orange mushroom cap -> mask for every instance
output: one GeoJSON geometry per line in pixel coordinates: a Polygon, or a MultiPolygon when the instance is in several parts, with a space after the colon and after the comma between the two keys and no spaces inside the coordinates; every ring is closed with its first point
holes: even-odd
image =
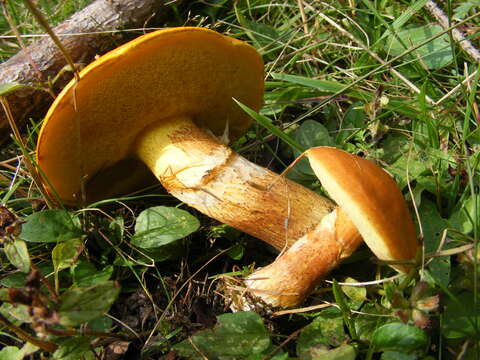
{"type": "Polygon", "coordinates": [[[138,164],[109,171],[111,167],[125,159],[135,159],[134,144],[139,134],[152,124],[180,117],[189,117],[199,128],[206,128],[216,135],[221,135],[227,127],[231,138],[239,137],[249,126],[252,120],[234,103],[233,98],[254,109],[259,109],[263,98],[263,60],[254,48],[243,42],[204,28],[180,27],[156,31],[140,37],[102,56],[81,71],[79,81],[72,80],[63,90],[49,110],[39,136],[37,148],[37,160],[48,181],[62,200],[68,203],[76,202],[83,182],[87,182],[102,170],[107,179],[99,182],[105,187],[117,186],[120,181],[125,184],[136,181],[138,164]]]}

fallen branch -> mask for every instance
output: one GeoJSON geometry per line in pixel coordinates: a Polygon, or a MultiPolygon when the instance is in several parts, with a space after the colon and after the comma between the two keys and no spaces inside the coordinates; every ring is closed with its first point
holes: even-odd
{"type": "MultiPolygon", "coordinates": [[[[63,23],[53,29],[58,36],[76,64],[88,64],[98,55],[102,54],[116,47],[127,40],[131,33],[118,31],[129,28],[141,28],[151,23],[160,24],[166,20],[169,15],[169,6],[165,0],[97,0],[71,17],[63,23]]],[[[66,65],[65,59],[49,37],[42,37],[14,56],[0,66],[0,85],[12,82],[17,82],[28,86],[10,93],[7,97],[17,124],[22,124],[30,117],[38,118],[43,116],[45,111],[51,103],[53,99],[48,90],[47,82],[56,77],[66,65]]],[[[73,76],[72,72],[65,72],[54,84],[53,91],[58,92],[73,76]]],[[[4,113],[0,111],[0,140],[4,139],[9,132],[7,119],[4,113]]]]}
{"type": "MultiPolygon", "coordinates": [[[[453,39],[455,39],[466,53],[478,64],[480,63],[480,51],[475,47],[471,41],[467,39],[461,31],[454,27],[451,32],[453,39]]],[[[444,12],[433,0],[428,0],[425,6],[428,11],[432,14],[442,27],[443,29],[447,29],[452,25],[449,20],[447,16],[444,12]]]]}

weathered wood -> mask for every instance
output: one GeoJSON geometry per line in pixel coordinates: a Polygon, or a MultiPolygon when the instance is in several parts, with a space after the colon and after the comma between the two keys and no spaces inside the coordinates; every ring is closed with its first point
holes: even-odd
{"type": "MultiPolygon", "coordinates": [[[[96,57],[116,47],[135,36],[130,32],[111,32],[128,28],[141,28],[147,25],[158,25],[165,21],[170,15],[169,7],[164,0],[96,0],[84,9],[76,13],[63,23],[53,28],[72,57],[75,63],[88,64],[96,57]]],[[[12,109],[14,117],[18,124],[22,124],[30,117],[37,119],[42,117],[54,98],[48,92],[40,89],[47,80],[55,77],[66,64],[65,60],[58,49],[50,38],[46,37],[36,41],[27,47],[28,56],[22,50],[0,66],[0,84],[12,82],[17,82],[37,88],[25,88],[9,94],[7,98],[12,109]],[[40,80],[31,60],[42,74],[40,80]]],[[[4,113],[0,110],[0,141],[9,133],[8,124],[4,113]]],[[[67,72],[55,83],[54,91],[58,92],[73,76],[71,72],[67,72]]]]}

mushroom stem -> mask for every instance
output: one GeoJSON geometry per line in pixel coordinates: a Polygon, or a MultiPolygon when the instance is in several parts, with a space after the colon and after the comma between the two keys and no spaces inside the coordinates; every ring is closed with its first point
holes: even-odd
{"type": "MultiPolygon", "coordinates": [[[[342,259],[350,256],[362,241],[361,236],[356,228],[341,208],[337,208],[322,219],[322,220],[314,230],[306,234],[281,255],[271,264],[256,271],[245,280],[249,293],[253,295],[253,299],[260,299],[265,303],[274,307],[292,307],[300,304],[326,274],[338,265],[342,259]]],[[[254,305],[248,302],[248,296],[237,296],[234,300],[232,307],[236,310],[250,310],[259,304],[256,300],[254,305]]]]}
{"type": "Polygon", "coordinates": [[[324,216],[333,210],[334,206],[330,201],[299,185],[284,178],[278,179],[279,175],[250,162],[216,139],[197,127],[188,117],[182,117],[149,126],[137,138],[135,149],[136,154],[151,170],[170,194],[205,214],[262,240],[280,250],[291,245],[308,231],[314,229],[324,216]]]}

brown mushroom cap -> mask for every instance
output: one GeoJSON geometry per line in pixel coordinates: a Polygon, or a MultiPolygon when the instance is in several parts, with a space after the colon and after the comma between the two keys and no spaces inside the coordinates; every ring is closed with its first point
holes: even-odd
{"type": "Polygon", "coordinates": [[[86,182],[101,171],[109,177],[99,182],[109,185],[121,171],[122,183],[136,182],[137,164],[127,172],[119,170],[109,171],[111,167],[124,159],[135,159],[134,144],[138,135],[150,125],[164,120],[187,116],[198,126],[207,129],[220,136],[228,126],[230,138],[237,138],[249,127],[251,119],[233,102],[232,97],[253,109],[260,109],[263,93],[263,64],[260,56],[255,49],[245,43],[222,35],[208,29],[183,27],[157,31],[140,37],[104,55],[81,71],[79,82],[71,81],[57,98],[46,116],[37,144],[37,160],[48,181],[63,201],[72,203],[78,201],[82,180],[86,182]]]}
{"type": "MultiPolygon", "coordinates": [[[[357,228],[368,246],[379,259],[386,260],[411,260],[415,258],[418,247],[415,227],[402,194],[396,183],[388,173],[370,161],[335,148],[327,147],[317,147],[308,150],[306,154],[316,175],[333,200],[340,206],[357,228]]],[[[412,267],[405,265],[392,265],[397,270],[403,272],[407,271],[412,267]]]]}
{"type": "MultiPolygon", "coordinates": [[[[233,302],[231,306],[233,310],[248,310],[257,308],[260,299],[271,306],[278,307],[290,307],[298,305],[327,273],[339,264],[341,260],[351,255],[363,239],[379,259],[397,261],[415,259],[418,247],[414,225],[400,190],[390,175],[372,162],[332,147],[315,147],[305,152],[315,173],[338,207],[322,218],[315,229],[306,233],[276,259],[273,263],[254,272],[245,281],[248,290],[254,297],[245,296],[245,290],[240,293],[233,291],[233,302]]],[[[405,272],[412,268],[410,264],[392,264],[392,267],[401,272],[405,272]]]]}

